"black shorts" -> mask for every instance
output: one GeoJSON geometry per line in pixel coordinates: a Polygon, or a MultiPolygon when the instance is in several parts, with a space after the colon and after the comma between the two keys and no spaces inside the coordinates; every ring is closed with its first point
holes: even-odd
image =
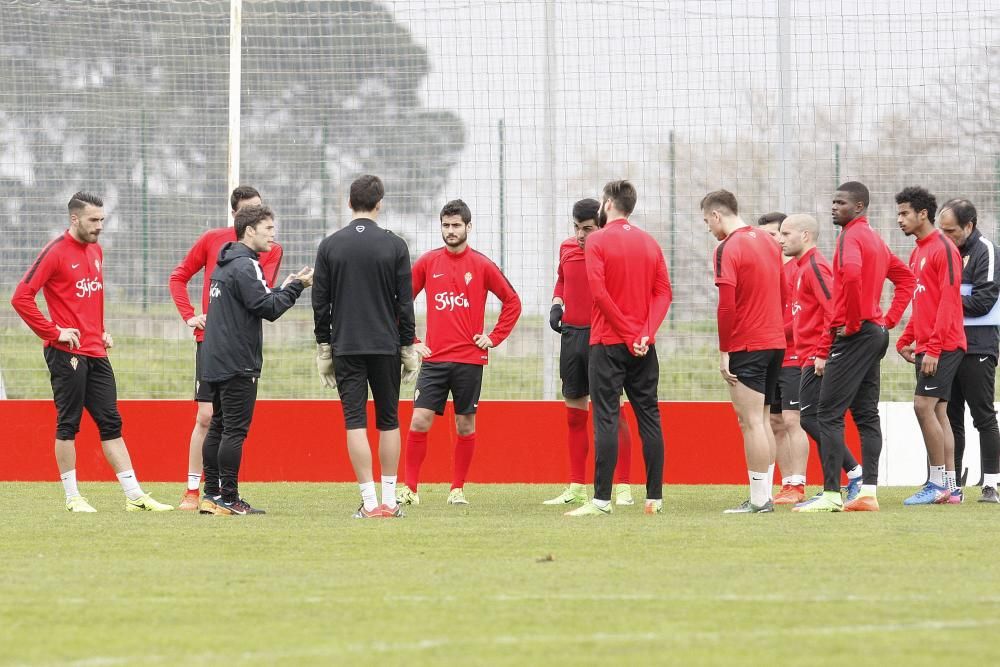
{"type": "Polygon", "coordinates": [[[367,416],[366,409],[369,386],[374,401],[376,418],[376,428],[380,431],[388,431],[398,428],[398,408],[401,374],[401,360],[399,353],[392,355],[354,355],[334,356],[335,377],[344,415],[345,427],[349,430],[367,428],[367,416]]]}
{"type": "Polygon", "coordinates": [[[205,382],[201,382],[198,378],[200,374],[201,367],[200,358],[202,342],[196,342],[195,376],[195,384],[194,399],[196,402],[213,403],[213,393],[209,383],[205,382]]]}
{"type": "Polygon", "coordinates": [[[590,328],[579,328],[564,325],[560,343],[560,377],[562,381],[562,393],[565,399],[576,399],[588,396],[590,392],[589,386],[590,328]]]}
{"type": "Polygon", "coordinates": [[[425,362],[421,365],[414,395],[414,408],[429,409],[442,416],[450,392],[452,396],[456,415],[468,415],[476,413],[482,386],[483,365],[453,362],[425,362]]]}
{"type": "Polygon", "coordinates": [[[743,384],[754,391],[764,395],[765,404],[770,405],[775,403],[778,383],[781,367],[784,357],[784,349],[732,352],[729,356],[729,371],[743,384]]]}
{"type": "Polygon", "coordinates": [[[950,400],[954,380],[960,365],[965,356],[965,352],[960,349],[942,352],[939,358],[938,365],[935,375],[931,376],[924,376],[920,369],[924,354],[920,353],[915,356],[916,387],[914,392],[915,396],[921,396],[934,397],[946,401],[950,400]]]}
{"type": "Polygon", "coordinates": [[[117,406],[117,394],[115,377],[108,357],[90,357],[72,353],[46,346],[44,356],[50,372],[50,378],[57,415],[56,426],[56,438],[60,440],[74,440],[79,430],[83,409],[86,408],[97,425],[102,442],[122,437],[122,422],[117,406]]]}
{"type": "Polygon", "coordinates": [[[800,385],[801,381],[801,368],[784,366],[780,368],[778,384],[774,403],[770,404],[770,414],[781,414],[782,411],[799,410],[800,385]]]}

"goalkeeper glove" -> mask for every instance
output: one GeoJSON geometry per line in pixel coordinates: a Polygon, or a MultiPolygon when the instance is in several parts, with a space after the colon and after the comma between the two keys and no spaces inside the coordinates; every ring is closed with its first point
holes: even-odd
{"type": "Polygon", "coordinates": [[[416,380],[420,366],[420,359],[413,346],[411,345],[401,347],[401,359],[402,367],[401,382],[408,383],[416,380]]]}
{"type": "Polygon", "coordinates": [[[562,333],[562,327],[561,322],[564,312],[562,304],[553,304],[550,310],[549,323],[551,328],[557,333],[562,333]]]}
{"type": "Polygon", "coordinates": [[[334,364],[331,345],[327,343],[321,343],[317,345],[316,364],[322,384],[326,387],[332,389],[336,387],[334,364]]]}

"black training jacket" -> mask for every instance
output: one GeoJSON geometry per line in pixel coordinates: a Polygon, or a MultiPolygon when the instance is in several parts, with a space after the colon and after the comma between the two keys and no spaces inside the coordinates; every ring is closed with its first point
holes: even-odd
{"type": "Polygon", "coordinates": [[[217,265],[210,278],[209,306],[204,339],[200,349],[200,365],[199,382],[221,382],[236,376],[260,377],[262,365],[262,318],[273,322],[294,305],[304,288],[300,281],[294,280],[286,288],[272,290],[266,284],[255,252],[241,242],[229,242],[221,248],[217,265]]]}
{"type": "MultiPolygon", "coordinates": [[[[979,230],[975,229],[960,250],[963,263],[962,284],[972,285],[972,294],[962,296],[964,316],[969,317],[978,317],[988,314],[1000,296],[1000,284],[997,273],[997,246],[982,235],[979,230]]],[[[1000,344],[1000,329],[996,326],[966,326],[967,354],[990,355],[997,357],[1000,344]]]]}
{"type": "Polygon", "coordinates": [[[411,269],[408,247],[403,239],[379,227],[373,220],[354,219],[350,224],[327,237],[320,243],[317,254],[312,297],[316,342],[331,344],[335,355],[378,355],[398,353],[400,346],[412,345],[415,333],[411,269]]]}

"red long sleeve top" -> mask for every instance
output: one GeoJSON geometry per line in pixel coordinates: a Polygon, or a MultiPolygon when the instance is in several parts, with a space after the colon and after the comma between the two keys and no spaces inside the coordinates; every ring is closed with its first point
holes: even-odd
{"type": "Polygon", "coordinates": [[[966,350],[966,339],[963,321],[963,308],[960,290],[962,275],[962,263],[958,248],[939,230],[935,229],[932,233],[916,241],[916,246],[911,254],[909,266],[916,278],[911,317],[902,335],[897,342],[897,351],[915,341],[917,353],[924,353],[939,357],[943,351],[966,350]]]}
{"type": "Polygon", "coordinates": [[[794,342],[794,332],[792,306],[792,287],[798,272],[798,267],[795,259],[783,263],[784,292],[782,292],[785,296],[783,312],[783,322],[785,337],[785,354],[783,360],[782,367],[800,367],[800,362],[794,342]]]}
{"type": "Polygon", "coordinates": [[[553,298],[561,298],[564,304],[563,324],[575,327],[590,327],[594,304],[587,276],[585,252],[574,237],[564,241],[559,248],[559,260],[556,285],[553,291],[553,298]]]}
{"type": "Polygon", "coordinates": [[[814,366],[816,357],[816,351],[827,329],[827,322],[832,318],[833,300],[833,272],[829,262],[815,247],[805,252],[795,263],[798,272],[792,285],[792,311],[795,348],[802,367],[814,366]]]}
{"type": "Polygon", "coordinates": [[[77,240],[68,231],[46,245],[16,287],[11,299],[12,307],[45,345],[84,356],[104,357],[108,354],[103,344],[104,324],[104,307],[103,254],[101,246],[96,243],[83,243],[77,240]],[[59,332],[57,327],[79,329],[80,347],[72,351],[67,344],[58,341],[59,332]],[[50,319],[46,318],[36,303],[36,294],[43,291],[50,319]]]}
{"type": "MultiPolygon", "coordinates": [[[[226,243],[236,241],[235,228],[225,227],[210,230],[204,233],[190,249],[184,258],[171,273],[169,279],[169,291],[180,316],[185,322],[196,315],[188,296],[187,287],[191,278],[204,268],[205,277],[210,277],[216,266],[220,250],[226,243]]],[[[283,251],[280,245],[273,243],[270,251],[259,253],[259,263],[268,285],[273,288],[280,268],[283,251]]],[[[202,313],[208,313],[210,280],[205,279],[202,291],[202,313]]],[[[192,331],[197,341],[202,342],[204,338],[204,330],[196,328],[192,331]]]]}
{"type": "Polygon", "coordinates": [[[473,336],[484,332],[486,300],[489,292],[501,299],[501,311],[495,326],[487,335],[496,347],[509,336],[521,313],[521,302],[515,290],[497,266],[486,256],[468,247],[458,254],[443,247],[425,253],[412,266],[412,286],[414,298],[423,289],[427,294],[427,326],[426,343],[432,354],[425,360],[431,362],[453,362],[483,365],[488,364],[488,350],[480,349],[473,341],[473,336]]]}
{"type": "Polygon", "coordinates": [[[833,259],[834,283],[834,307],[828,330],[816,354],[821,358],[826,358],[832,341],[832,330],[843,326],[845,335],[853,335],[859,330],[863,321],[869,321],[892,329],[899,321],[912,296],[915,285],[913,274],[899,258],[894,255],[882,239],[870,226],[865,216],[853,220],[846,225],[838,238],[833,259]],[[883,314],[880,303],[883,284],[887,278],[894,284],[895,290],[888,313],[883,314]]]}
{"type": "Polygon", "coordinates": [[[591,322],[590,344],[614,345],[625,344],[631,353],[632,344],[647,336],[649,345],[654,344],[656,332],[667,314],[672,298],[671,284],[662,251],[653,237],[622,218],[609,222],[602,228],[588,235],[585,247],[587,277],[594,300],[591,322]]]}
{"type": "Polygon", "coordinates": [[[787,296],[780,247],[768,234],[743,225],[732,232],[713,252],[714,280],[720,291],[718,322],[720,351],[727,352],[783,349],[786,345],[783,308],[787,296]]]}

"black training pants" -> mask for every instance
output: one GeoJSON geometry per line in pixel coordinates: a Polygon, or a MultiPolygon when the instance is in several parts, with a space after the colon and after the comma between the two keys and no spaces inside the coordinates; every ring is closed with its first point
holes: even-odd
{"type": "Polygon", "coordinates": [[[969,406],[975,428],[980,432],[980,449],[983,473],[992,474],[1000,473],[1000,432],[994,407],[996,358],[992,355],[974,354],[966,354],[960,364],[951,388],[951,397],[948,403],[947,412],[955,440],[955,469],[960,478],[962,474],[962,463],[965,446],[964,416],[966,402],[969,406]]]}
{"type": "Polygon", "coordinates": [[[237,376],[211,385],[214,414],[203,447],[203,465],[205,481],[205,495],[221,495],[226,502],[233,502],[239,499],[238,476],[242,455],[242,450],[254,412],[257,390],[257,377],[237,376]]]}
{"type": "Polygon", "coordinates": [[[639,429],[646,469],[646,498],[650,500],[662,499],[664,446],[657,395],[659,368],[654,346],[650,346],[647,354],[642,357],[633,356],[624,344],[608,345],[595,344],[590,347],[589,376],[590,395],[593,408],[593,419],[595,443],[595,484],[594,499],[611,500],[614,471],[617,465],[620,398],[623,389],[631,404],[639,429]]]}
{"type": "Polygon", "coordinates": [[[844,435],[846,411],[850,409],[860,435],[862,451],[863,483],[875,485],[878,478],[878,465],[882,447],[882,437],[879,420],[878,404],[880,393],[880,363],[888,348],[888,333],[885,327],[865,321],[857,333],[849,337],[838,337],[831,348],[820,391],[819,414],[821,437],[820,446],[824,472],[824,490],[829,491],[840,491],[840,475],[846,450],[844,435]]]}
{"type": "MultiPolygon", "coordinates": [[[[799,399],[800,407],[800,423],[802,427],[816,444],[818,456],[822,462],[821,433],[818,414],[820,391],[823,378],[816,375],[814,365],[802,367],[799,399]]],[[[845,445],[842,466],[845,472],[850,471],[857,466],[857,462],[850,450],[845,445]]]]}

